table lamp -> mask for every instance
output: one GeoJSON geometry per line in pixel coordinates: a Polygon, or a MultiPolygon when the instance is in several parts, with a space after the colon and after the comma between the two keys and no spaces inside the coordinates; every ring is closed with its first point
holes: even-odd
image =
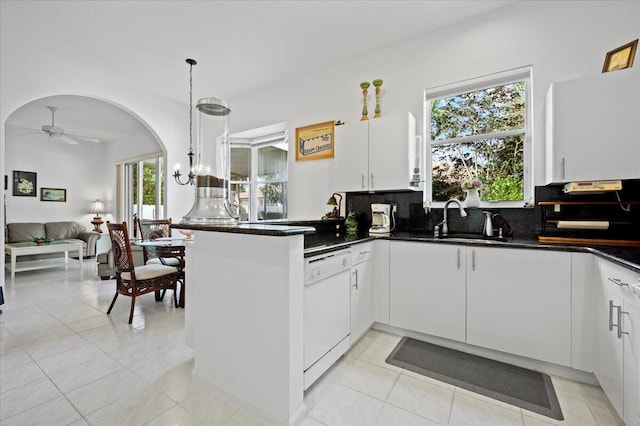
{"type": "Polygon", "coordinates": [[[101,225],[104,223],[99,214],[105,214],[106,212],[105,206],[104,202],[103,202],[98,199],[92,202],[92,206],[89,212],[91,214],[95,214],[95,216],[91,222],[94,226],[93,232],[102,233],[101,225]]]}

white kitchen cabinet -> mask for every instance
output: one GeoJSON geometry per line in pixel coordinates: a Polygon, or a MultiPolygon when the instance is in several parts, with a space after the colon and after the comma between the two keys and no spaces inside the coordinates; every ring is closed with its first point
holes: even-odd
{"type": "Polygon", "coordinates": [[[595,289],[594,302],[594,326],[595,346],[594,373],[610,401],[622,419],[630,426],[640,424],[638,417],[640,409],[638,399],[640,398],[638,384],[639,380],[640,348],[640,299],[633,289],[640,293],[640,275],[602,259],[597,259],[599,282],[595,289]]]}
{"type": "Polygon", "coordinates": [[[374,257],[373,246],[373,241],[368,243],[358,244],[351,247],[352,258],[351,277],[351,344],[356,343],[359,338],[370,328],[374,321],[374,294],[373,271],[373,261],[374,257]]]}
{"type": "Polygon", "coordinates": [[[571,253],[552,251],[479,247],[467,247],[467,343],[509,353],[566,366],[571,366],[571,253]]]}
{"type": "Polygon", "coordinates": [[[465,246],[398,241],[392,241],[390,247],[390,325],[406,329],[463,342],[465,341],[466,316],[465,311],[466,296],[465,275],[465,246]]]}
{"type": "Polygon", "coordinates": [[[336,139],[334,155],[335,169],[335,184],[336,190],[340,191],[349,192],[367,190],[369,179],[368,149],[369,128],[368,121],[360,122],[354,121],[335,127],[336,139]]]}
{"type": "Polygon", "coordinates": [[[340,191],[371,191],[409,189],[409,184],[413,167],[409,160],[416,153],[409,154],[409,147],[414,145],[409,138],[415,138],[415,119],[411,120],[412,115],[400,113],[364,121],[356,121],[336,127],[335,166],[335,175],[336,189],[340,191]]]}
{"type": "Polygon", "coordinates": [[[640,114],[640,70],[633,68],[573,80],[558,82],[551,85],[547,94],[546,113],[546,183],[559,183],[573,181],[633,179],[640,179],[640,146],[637,142],[637,121],[640,114]]]}
{"type": "Polygon", "coordinates": [[[374,274],[373,278],[374,288],[374,321],[382,324],[389,325],[390,279],[389,267],[390,261],[390,241],[385,239],[379,239],[374,241],[374,250],[375,256],[373,262],[373,270],[374,274]]]}

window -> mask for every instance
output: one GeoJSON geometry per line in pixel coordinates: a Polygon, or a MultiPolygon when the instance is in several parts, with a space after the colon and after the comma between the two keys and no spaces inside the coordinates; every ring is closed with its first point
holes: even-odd
{"type": "Polygon", "coordinates": [[[230,187],[231,201],[239,206],[241,221],[252,221],[282,219],[287,218],[288,146],[287,124],[269,126],[240,133],[230,136],[231,148],[231,168],[230,187]]]}
{"type": "Polygon", "coordinates": [[[477,180],[483,183],[480,192],[481,201],[487,203],[500,202],[501,206],[522,206],[524,201],[531,198],[531,188],[530,163],[531,67],[522,68],[425,91],[425,127],[428,150],[431,154],[431,174],[427,197],[435,202],[444,202],[451,198],[464,199],[465,193],[461,186],[462,182],[477,180]]]}
{"type": "Polygon", "coordinates": [[[139,158],[127,160],[117,165],[118,171],[119,204],[120,212],[119,217],[128,224],[128,231],[135,236],[134,218],[153,219],[163,218],[165,214],[164,191],[165,182],[164,171],[164,156],[160,153],[139,158]]]}

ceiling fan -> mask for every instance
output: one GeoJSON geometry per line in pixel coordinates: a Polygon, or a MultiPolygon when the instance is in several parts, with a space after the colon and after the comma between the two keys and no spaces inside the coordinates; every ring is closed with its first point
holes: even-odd
{"type": "Polygon", "coordinates": [[[49,138],[55,138],[60,140],[68,144],[77,144],[80,142],[86,142],[99,143],[100,140],[93,138],[69,134],[65,133],[62,127],[55,126],[55,112],[59,108],[51,106],[46,106],[51,112],[52,117],[50,125],[46,124],[41,126],[42,133],[49,135],[49,138]]]}

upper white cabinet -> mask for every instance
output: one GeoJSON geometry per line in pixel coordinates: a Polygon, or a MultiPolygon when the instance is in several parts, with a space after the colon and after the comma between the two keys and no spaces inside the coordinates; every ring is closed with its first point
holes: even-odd
{"type": "Polygon", "coordinates": [[[411,242],[392,241],[390,251],[390,325],[463,342],[465,341],[466,316],[465,311],[466,296],[465,263],[465,246],[411,242]]]}
{"type": "Polygon", "coordinates": [[[640,178],[640,137],[638,131],[638,120],[640,116],[640,72],[636,67],[552,84],[547,94],[546,113],[546,183],[560,183],[572,181],[635,179],[640,178]]]}
{"type": "Polygon", "coordinates": [[[467,343],[566,366],[571,366],[571,253],[553,251],[475,247],[468,247],[467,252],[467,343]]]}
{"type": "Polygon", "coordinates": [[[413,164],[410,166],[410,157],[414,159],[415,153],[410,153],[409,147],[415,143],[415,120],[412,115],[399,113],[365,121],[356,121],[336,127],[335,164],[336,191],[368,191],[409,189],[413,164]]]}

